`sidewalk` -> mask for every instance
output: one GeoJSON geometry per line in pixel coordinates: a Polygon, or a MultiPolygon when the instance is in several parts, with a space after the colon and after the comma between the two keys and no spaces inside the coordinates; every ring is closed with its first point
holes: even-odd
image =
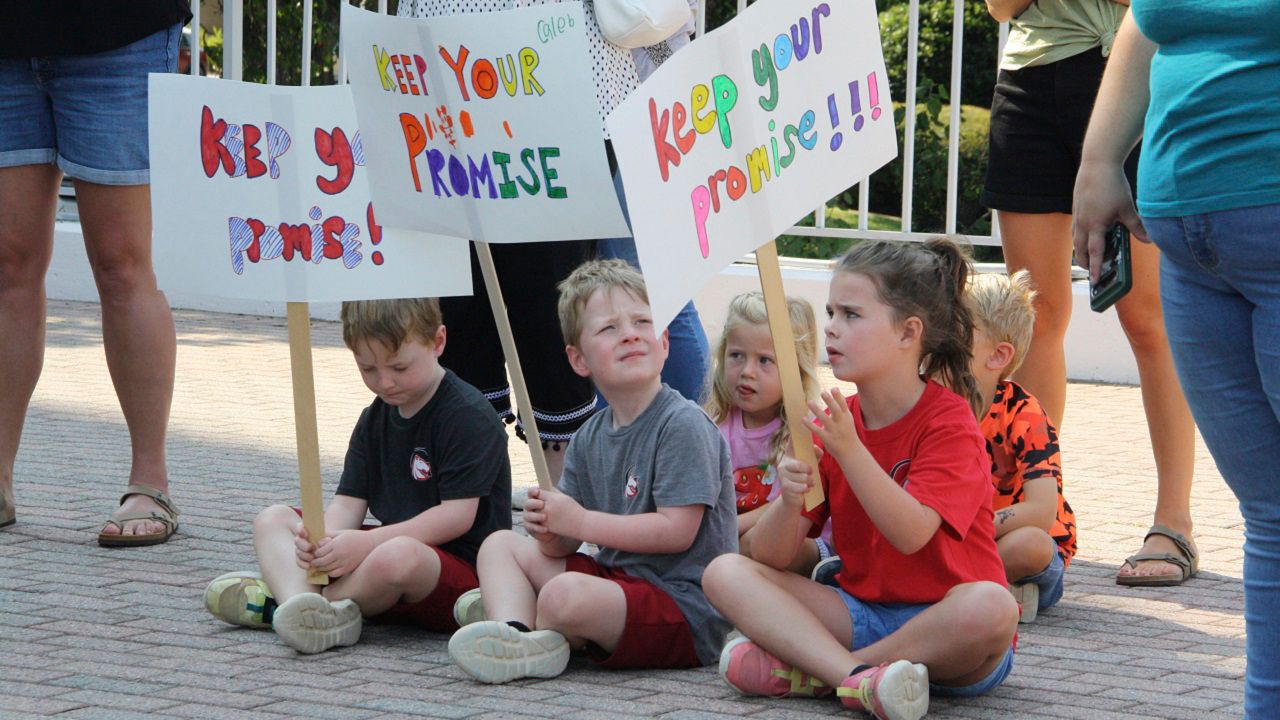
{"type": "MultiPolygon", "coordinates": [[[[183,511],[179,533],[167,546],[113,551],[97,547],[95,533],[122,490],[129,466],[128,438],[105,366],[96,304],[51,301],[44,374],[29,411],[17,466],[18,524],[0,532],[0,720],[50,715],[66,718],[440,718],[553,717],[571,720],[633,716],[674,718],[799,717],[840,713],[834,701],[772,701],[742,698],[722,683],[714,671],[602,672],[575,658],[562,678],[483,687],[468,680],[448,662],[444,637],[396,627],[369,626],[357,647],[301,657],[267,633],[220,625],[203,610],[200,593],[209,579],[228,570],[254,566],[248,523],[260,508],[297,497],[288,348],[284,320],[179,311],[178,371],[169,447],[175,501],[183,511]]],[[[1154,504],[1154,471],[1137,388],[1072,383],[1064,436],[1067,494],[1080,522],[1080,551],[1068,572],[1066,594],[1061,604],[1022,629],[1014,672],[1004,686],[990,696],[968,701],[933,701],[931,718],[1240,718],[1244,661],[1241,574],[1242,523],[1235,502],[1200,445],[1193,505],[1202,560],[1200,576],[1183,587],[1136,590],[1117,587],[1112,578],[1119,561],[1137,550],[1154,504]]],[[[315,323],[313,337],[322,462],[327,498],[336,481],[351,428],[369,396],[334,323],[315,323]]],[[[513,437],[510,448],[516,485],[536,482],[524,445],[513,437]]]]}

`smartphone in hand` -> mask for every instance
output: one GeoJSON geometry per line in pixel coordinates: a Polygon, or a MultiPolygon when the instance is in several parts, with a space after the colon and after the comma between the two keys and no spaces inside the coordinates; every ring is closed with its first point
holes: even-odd
{"type": "Polygon", "coordinates": [[[1103,257],[1099,278],[1090,285],[1090,307],[1096,312],[1102,313],[1131,290],[1133,282],[1132,260],[1129,231],[1123,224],[1117,223],[1109,227],[1105,235],[1103,257]]]}

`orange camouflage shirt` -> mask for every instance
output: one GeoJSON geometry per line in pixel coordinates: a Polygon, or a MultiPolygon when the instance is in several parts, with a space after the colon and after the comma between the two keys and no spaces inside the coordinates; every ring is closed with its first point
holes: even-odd
{"type": "Polygon", "coordinates": [[[1002,381],[998,387],[992,405],[981,421],[980,426],[992,462],[991,471],[995,492],[992,505],[994,513],[1024,500],[1024,482],[1043,477],[1053,477],[1057,487],[1057,510],[1055,522],[1048,532],[1056,543],[1064,564],[1069,564],[1077,549],[1077,528],[1074,514],[1063,494],[1063,484],[1057,432],[1038,400],[1012,381],[1002,381]]]}

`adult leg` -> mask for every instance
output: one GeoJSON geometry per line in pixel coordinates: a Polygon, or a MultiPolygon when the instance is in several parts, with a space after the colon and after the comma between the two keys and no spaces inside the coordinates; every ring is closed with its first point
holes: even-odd
{"type": "Polygon", "coordinates": [[[1038,399],[1053,422],[1061,430],[1066,400],[1066,370],[1064,342],[1072,311],[1070,215],[1059,213],[1040,213],[1034,214],[999,211],[998,215],[1006,264],[1009,273],[1024,269],[1029,272],[1037,293],[1034,302],[1036,314],[1032,343],[1022,365],[1013,378],[1038,399]]]}
{"type": "MultiPolygon", "coordinates": [[[[77,200],[86,248],[101,299],[104,345],[108,366],[130,434],[132,455],[129,484],[144,485],[168,493],[168,480],[165,456],[165,439],[173,391],[176,344],[174,322],[165,297],[157,287],[151,263],[151,227],[150,194],[148,185],[112,186],[76,180],[77,200]]],[[[161,531],[164,525],[154,519],[125,522],[122,528],[108,523],[106,533],[145,534],[161,531]]],[[[153,498],[138,494],[128,496],[115,513],[116,517],[131,512],[163,511],[153,498]]]]}
{"type": "Polygon", "coordinates": [[[1280,459],[1280,282],[1280,264],[1274,254],[1275,229],[1280,222],[1280,206],[1274,205],[1179,219],[1144,218],[1144,223],[1161,250],[1162,305],[1177,370],[1198,426],[1222,476],[1238,499],[1245,522],[1244,573],[1247,656],[1244,712],[1250,717],[1272,714],[1280,685],[1280,510],[1275,490],[1280,459]]]}
{"type": "MultiPolygon", "coordinates": [[[[1193,535],[1190,503],[1195,451],[1195,425],[1173,362],[1159,298],[1159,251],[1155,246],[1135,240],[1132,244],[1134,267],[1134,282],[1132,291],[1116,305],[1119,318],[1137,362],[1143,405],[1155,460],[1157,476],[1157,498],[1153,522],[1170,527],[1190,539],[1193,535]]],[[[1170,575],[1181,571],[1177,566],[1159,560],[1138,562],[1136,568],[1126,563],[1120,570],[1118,576],[1170,575]]],[[[1139,553],[1180,553],[1173,540],[1164,535],[1154,534],[1145,541],[1139,553]]]]}
{"type": "Polygon", "coordinates": [[[13,469],[26,411],[41,371],[44,351],[46,302],[43,280],[51,259],[58,184],[62,174],[53,164],[0,168],[0,339],[0,385],[5,389],[0,394],[0,490],[6,507],[13,507],[13,469]]]}

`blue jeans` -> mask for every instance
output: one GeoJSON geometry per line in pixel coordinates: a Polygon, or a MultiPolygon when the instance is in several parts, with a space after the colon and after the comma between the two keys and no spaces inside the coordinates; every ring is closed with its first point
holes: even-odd
{"type": "Polygon", "coordinates": [[[1023,584],[1034,583],[1038,588],[1038,596],[1037,611],[1042,611],[1056,605],[1062,597],[1064,590],[1064,578],[1065,562],[1055,547],[1050,564],[1039,573],[1019,579],[1015,584],[1023,584]]]}
{"type": "MultiPolygon", "coordinates": [[[[670,353],[662,372],[662,381],[689,399],[700,404],[703,398],[707,380],[709,348],[707,339],[695,306],[690,300],[682,309],[668,327],[670,343],[670,353]]],[[[640,267],[637,251],[633,237],[601,239],[597,245],[600,258],[615,258],[624,260],[636,268],[640,267]]],[[[619,173],[614,173],[614,183],[623,213],[629,224],[629,215],[624,191],[619,173]]],[[[602,408],[608,405],[601,395],[596,406],[602,408]]]]}
{"type": "Polygon", "coordinates": [[[1272,716],[1280,689],[1280,203],[1177,218],[1144,218],[1145,227],[1161,252],[1161,296],[1167,331],[1180,380],[1196,422],[1223,478],[1236,496],[1245,521],[1244,576],[1247,655],[1245,710],[1247,717],[1272,716]]]}

